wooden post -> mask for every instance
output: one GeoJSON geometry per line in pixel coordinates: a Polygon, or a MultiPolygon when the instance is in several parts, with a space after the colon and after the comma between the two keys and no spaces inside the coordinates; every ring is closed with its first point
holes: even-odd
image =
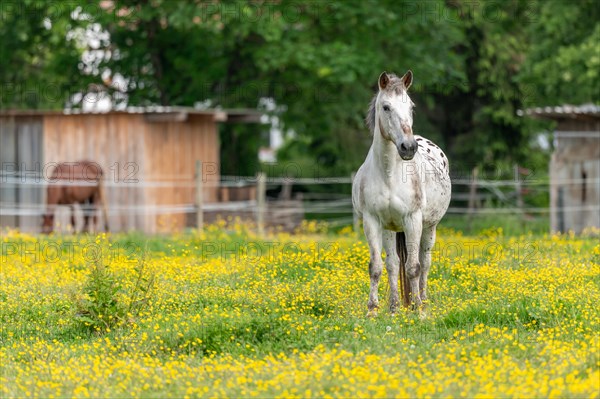
{"type": "Polygon", "coordinates": [[[260,171],[257,175],[257,211],[256,216],[258,233],[260,236],[264,235],[264,222],[266,207],[266,174],[260,171]]]}
{"type": "Polygon", "coordinates": [[[478,169],[476,166],[472,171],[470,187],[469,193],[468,208],[468,230],[471,231],[472,220],[475,211],[477,196],[477,189],[478,169]]]}
{"type": "Polygon", "coordinates": [[[292,189],[292,185],[290,181],[286,180],[282,183],[282,189],[279,198],[284,201],[288,201],[291,200],[292,189]]]}
{"type": "MultiPolygon", "coordinates": [[[[360,235],[360,221],[358,217],[358,215],[355,209],[353,207],[353,228],[354,232],[356,235],[360,235]]],[[[354,180],[356,175],[356,172],[352,172],[351,177],[352,186],[354,184],[354,180]]]]}
{"type": "Polygon", "coordinates": [[[203,185],[202,166],[202,162],[199,160],[197,160],[195,169],[196,191],[195,206],[196,204],[196,227],[199,233],[203,231],[203,185]]]}
{"type": "Polygon", "coordinates": [[[519,168],[517,164],[515,164],[513,168],[514,170],[515,190],[517,206],[519,208],[519,212],[522,212],[523,208],[522,188],[521,186],[519,168]]]}

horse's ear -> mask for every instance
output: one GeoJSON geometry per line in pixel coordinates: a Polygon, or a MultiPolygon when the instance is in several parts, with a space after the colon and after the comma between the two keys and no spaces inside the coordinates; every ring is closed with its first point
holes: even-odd
{"type": "Polygon", "coordinates": [[[407,89],[411,86],[413,79],[413,74],[411,70],[408,70],[402,77],[401,79],[406,89],[407,89]]]}
{"type": "Polygon", "coordinates": [[[388,85],[390,80],[388,75],[386,71],[382,72],[378,80],[380,90],[384,90],[387,86],[388,85]]]}

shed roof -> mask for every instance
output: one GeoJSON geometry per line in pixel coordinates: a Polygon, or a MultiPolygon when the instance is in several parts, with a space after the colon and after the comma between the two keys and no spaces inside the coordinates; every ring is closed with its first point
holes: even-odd
{"type": "Polygon", "coordinates": [[[554,120],[563,119],[600,119],[600,106],[590,103],[576,106],[567,104],[559,106],[552,106],[529,108],[525,110],[518,110],[517,113],[520,116],[528,115],[534,117],[554,120]]]}
{"type": "Polygon", "coordinates": [[[127,107],[123,109],[99,110],[86,110],[76,109],[54,110],[0,110],[0,116],[30,116],[63,115],[122,114],[145,114],[150,121],[183,121],[187,120],[188,115],[201,115],[212,116],[216,122],[232,122],[255,123],[261,123],[262,119],[263,113],[257,110],[249,109],[200,109],[192,107],[180,106],[148,106],[144,107],[127,107]]]}

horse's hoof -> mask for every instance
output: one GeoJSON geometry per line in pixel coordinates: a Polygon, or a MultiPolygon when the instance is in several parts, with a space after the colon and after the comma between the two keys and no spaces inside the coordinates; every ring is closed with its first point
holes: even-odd
{"type": "Polygon", "coordinates": [[[378,316],[378,312],[377,309],[373,309],[368,311],[366,316],[369,318],[373,318],[378,316]]]}
{"type": "Polygon", "coordinates": [[[416,302],[412,301],[408,308],[408,309],[413,312],[419,312],[423,309],[423,305],[422,302],[416,302]]]}

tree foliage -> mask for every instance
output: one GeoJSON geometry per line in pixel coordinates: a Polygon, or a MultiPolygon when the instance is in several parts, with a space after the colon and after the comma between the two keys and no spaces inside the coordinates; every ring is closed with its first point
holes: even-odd
{"type": "MultiPolygon", "coordinates": [[[[319,167],[323,173],[348,173],[362,162],[371,138],[363,122],[370,97],[375,93],[377,76],[384,70],[402,73],[411,68],[416,76],[411,96],[417,104],[415,131],[441,142],[456,167],[527,160],[528,142],[534,130],[527,120],[517,116],[516,111],[529,106],[565,103],[598,102],[600,24],[595,0],[533,2],[528,0],[498,1],[436,0],[424,2],[384,0],[242,2],[229,0],[214,1],[120,0],[98,2],[78,1],[60,6],[58,13],[48,4],[25,0],[22,4],[2,7],[0,76],[4,85],[2,107],[46,107],[81,106],[86,92],[99,91],[109,96],[115,105],[196,105],[199,101],[210,107],[239,108],[261,108],[261,98],[273,98],[284,127],[297,133],[280,156],[301,157],[319,167]],[[34,91],[47,81],[60,88],[56,97],[32,102],[5,89],[18,85],[34,91]]],[[[255,152],[264,136],[264,126],[225,126],[221,136],[224,173],[252,174],[257,165],[255,152]]]]}
{"type": "Polygon", "coordinates": [[[527,56],[524,60],[523,70],[519,77],[526,86],[529,105],[555,105],[559,103],[581,104],[586,103],[600,103],[600,3],[594,0],[581,0],[574,2],[563,0],[557,1],[536,2],[536,11],[532,18],[532,23],[526,27],[529,43],[527,56]]]}
{"type": "Polygon", "coordinates": [[[1,87],[0,108],[59,108],[64,105],[74,84],[70,77],[79,75],[78,65],[80,61],[81,54],[74,40],[67,40],[67,33],[76,27],[76,21],[71,19],[67,7],[57,7],[51,2],[42,2],[31,0],[25,0],[18,2],[0,2],[0,81],[1,87]]]}

